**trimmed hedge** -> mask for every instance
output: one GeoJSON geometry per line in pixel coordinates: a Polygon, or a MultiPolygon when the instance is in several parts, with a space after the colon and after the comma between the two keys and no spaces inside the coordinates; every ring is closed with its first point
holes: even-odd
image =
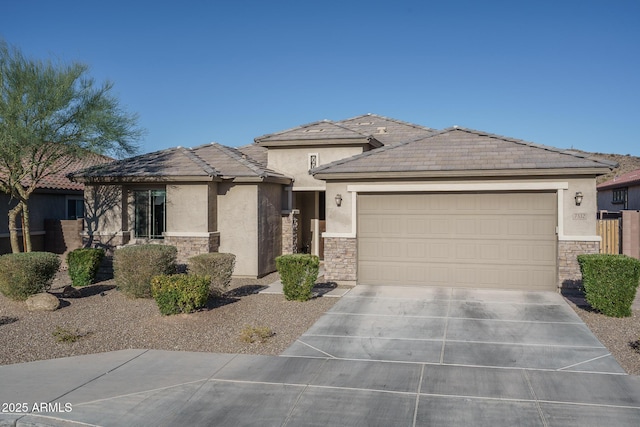
{"type": "Polygon", "coordinates": [[[312,296],[312,289],[318,276],[319,268],[319,260],[317,256],[306,254],[292,254],[288,255],[283,255],[276,258],[276,267],[279,273],[283,288],[284,295],[287,300],[308,301],[312,296]]]}
{"type": "Polygon", "coordinates": [[[610,317],[628,317],[632,315],[631,307],[635,297],[640,278],[640,261],[636,259],[623,255],[599,254],[584,254],[578,256],[578,260],[582,274],[586,299],[591,307],[610,317]]]}
{"type": "Polygon", "coordinates": [[[55,254],[47,252],[29,252],[27,253],[16,253],[0,256],[0,291],[4,295],[14,300],[21,301],[25,300],[30,296],[44,291],[50,284],[60,266],[60,258],[55,254]]]}
{"type": "Polygon", "coordinates": [[[190,313],[202,307],[206,306],[209,294],[210,277],[204,276],[180,274],[174,275],[163,275],[157,276],[152,279],[151,286],[152,294],[157,303],[161,313],[167,315],[182,313],[190,313]]]}
{"type": "Polygon", "coordinates": [[[189,274],[192,274],[211,277],[210,290],[213,295],[220,295],[227,289],[230,284],[235,265],[235,255],[228,253],[206,253],[189,258],[188,263],[188,268],[189,274]]]}
{"type": "Polygon", "coordinates": [[[94,282],[101,263],[105,255],[105,251],[100,248],[81,248],[68,253],[67,258],[68,270],[72,283],[72,285],[78,287],[90,285],[94,282]]]}
{"type": "Polygon", "coordinates": [[[176,273],[176,266],[177,248],[173,246],[153,244],[146,244],[123,247],[118,249],[114,252],[114,259],[113,263],[114,273],[114,277],[117,288],[128,296],[136,298],[149,298],[152,296],[151,287],[151,281],[154,276],[161,275],[168,275],[176,273]]]}

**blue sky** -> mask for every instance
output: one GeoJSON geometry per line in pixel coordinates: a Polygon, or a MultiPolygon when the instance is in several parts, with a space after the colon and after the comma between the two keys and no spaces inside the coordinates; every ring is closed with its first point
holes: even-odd
{"type": "Polygon", "coordinates": [[[190,147],[214,141],[234,147],[251,143],[254,137],[322,119],[339,120],[370,112],[439,129],[458,125],[557,147],[609,153],[640,155],[640,24],[640,0],[433,1],[265,0],[191,1],[69,1],[1,0],[0,36],[32,58],[86,62],[97,81],[112,80],[115,92],[126,111],[137,112],[147,133],[141,144],[141,153],[180,145],[190,147]]]}

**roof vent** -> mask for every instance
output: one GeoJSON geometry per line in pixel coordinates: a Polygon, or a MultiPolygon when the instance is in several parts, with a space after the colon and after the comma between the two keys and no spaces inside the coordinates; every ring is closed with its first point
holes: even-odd
{"type": "Polygon", "coordinates": [[[307,129],[303,132],[308,133],[315,133],[322,132],[325,130],[323,129],[307,129]]]}
{"type": "Polygon", "coordinates": [[[356,123],[356,125],[361,126],[369,125],[373,125],[375,123],[373,122],[360,122],[356,123]]]}
{"type": "Polygon", "coordinates": [[[387,132],[387,128],[385,127],[378,127],[377,130],[377,134],[386,134],[387,132]]]}

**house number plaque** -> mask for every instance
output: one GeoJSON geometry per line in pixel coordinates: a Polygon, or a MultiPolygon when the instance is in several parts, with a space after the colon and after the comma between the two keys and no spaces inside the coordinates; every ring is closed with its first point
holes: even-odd
{"type": "Polygon", "coordinates": [[[587,220],[587,214],[585,213],[574,213],[573,216],[573,220],[587,220]]]}

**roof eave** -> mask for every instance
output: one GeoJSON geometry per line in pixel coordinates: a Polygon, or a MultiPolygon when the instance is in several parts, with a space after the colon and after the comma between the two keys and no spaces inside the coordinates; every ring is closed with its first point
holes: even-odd
{"type": "Polygon", "coordinates": [[[383,145],[382,143],[373,138],[353,137],[355,138],[321,139],[306,139],[302,140],[298,139],[266,141],[256,141],[256,145],[264,147],[281,147],[304,146],[322,146],[339,145],[343,146],[348,145],[370,145],[373,147],[379,147],[383,145]]]}
{"type": "Polygon", "coordinates": [[[264,177],[256,176],[240,176],[238,177],[226,177],[229,181],[236,183],[269,183],[284,184],[286,185],[291,184],[292,180],[291,178],[283,177],[276,177],[268,176],[264,177]]]}
{"type": "Polygon", "coordinates": [[[562,168],[560,169],[550,168],[548,169],[522,169],[482,170],[440,170],[418,171],[383,171],[361,172],[339,172],[335,173],[327,172],[319,172],[312,175],[317,179],[325,180],[376,179],[387,179],[428,178],[460,178],[519,177],[563,176],[595,176],[604,174],[603,168],[562,168]]]}
{"type": "Polygon", "coordinates": [[[86,184],[102,184],[135,183],[148,183],[171,182],[205,182],[220,181],[220,177],[208,176],[110,176],[88,177],[74,177],[74,181],[86,184]]]}
{"type": "Polygon", "coordinates": [[[622,182],[610,183],[604,183],[597,186],[597,191],[619,188],[631,187],[640,185],[640,179],[636,180],[622,182]]]}

